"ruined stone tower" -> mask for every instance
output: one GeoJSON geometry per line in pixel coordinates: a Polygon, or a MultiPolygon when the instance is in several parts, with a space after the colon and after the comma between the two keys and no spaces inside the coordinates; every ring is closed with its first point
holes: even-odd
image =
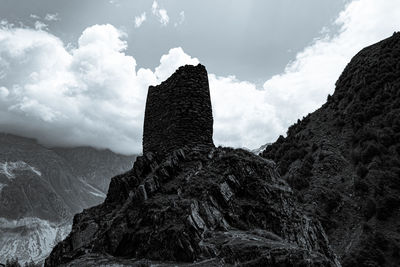
{"type": "Polygon", "coordinates": [[[212,138],[213,132],[213,121],[208,79],[206,68],[200,64],[196,66],[188,65],[181,67],[169,78],[157,86],[150,86],[148,92],[146,104],[144,124],[143,143],[143,153],[152,152],[163,155],[177,149],[185,146],[190,147],[214,147],[212,138]]]}

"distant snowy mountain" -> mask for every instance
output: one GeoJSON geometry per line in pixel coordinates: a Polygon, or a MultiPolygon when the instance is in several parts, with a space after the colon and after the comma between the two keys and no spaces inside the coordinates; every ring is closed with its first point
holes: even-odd
{"type": "Polygon", "coordinates": [[[109,150],[98,150],[90,147],[68,148],[48,148],[39,144],[34,140],[13,135],[0,133],[0,263],[4,263],[9,257],[17,257],[23,262],[29,260],[39,261],[44,259],[57,241],[62,240],[69,232],[72,218],[75,213],[80,212],[84,209],[101,203],[105,197],[111,177],[129,170],[135,160],[135,156],[127,156],[116,154],[109,150]]]}
{"type": "Polygon", "coordinates": [[[249,151],[255,154],[258,155],[264,151],[267,146],[271,145],[271,143],[266,143],[268,144],[263,145],[260,147],[256,149],[251,150],[249,151]]]}
{"type": "Polygon", "coordinates": [[[54,245],[67,236],[71,229],[71,225],[69,222],[61,223],[53,223],[46,220],[42,220],[38,218],[27,217],[17,220],[7,220],[0,217],[0,258],[3,263],[10,257],[17,257],[21,261],[26,261],[31,259],[35,262],[42,262],[54,246],[54,245]]]}

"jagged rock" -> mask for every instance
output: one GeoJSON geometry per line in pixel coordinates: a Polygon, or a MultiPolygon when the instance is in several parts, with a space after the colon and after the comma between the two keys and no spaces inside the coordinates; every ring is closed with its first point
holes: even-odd
{"type": "Polygon", "coordinates": [[[220,264],[252,266],[340,266],[330,249],[327,238],[320,224],[303,215],[292,198],[292,189],[277,175],[273,162],[265,160],[249,152],[224,148],[213,149],[213,159],[208,158],[208,150],[201,153],[190,150],[180,150],[163,159],[145,156],[139,157],[132,170],[124,175],[113,178],[106,201],[101,205],[87,210],[75,216],[72,232],[67,239],[57,245],[46,262],[46,266],[55,266],[67,263],[89,253],[109,255],[120,258],[143,259],[161,262],[193,262],[216,258],[220,264]],[[124,185],[126,194],[119,194],[119,185],[124,185]],[[145,187],[150,180],[153,186],[145,187]]]}
{"type": "Polygon", "coordinates": [[[400,54],[400,33],[395,33],[393,36],[360,51],[346,67],[336,84],[335,92],[321,108],[289,128],[286,138],[281,137],[273,144],[267,147],[262,156],[275,161],[282,176],[294,188],[295,194],[312,216],[321,221],[329,237],[332,246],[344,266],[400,266],[400,235],[399,231],[400,209],[400,54]]]}
{"type": "MultiPolygon", "coordinates": [[[[143,156],[137,158],[132,170],[112,179],[105,202],[99,206],[88,209],[75,216],[72,230],[69,236],[55,247],[51,254],[46,260],[46,266],[81,266],[104,263],[148,266],[152,264],[194,266],[341,266],[331,250],[325,233],[320,223],[305,216],[293,197],[292,189],[278,176],[274,163],[244,150],[225,148],[215,148],[209,139],[210,125],[203,125],[206,134],[200,133],[196,143],[164,138],[167,132],[161,131],[154,135],[144,134],[144,143],[149,142],[143,156]],[[160,142],[161,151],[157,146],[153,147],[155,141],[160,142]]],[[[200,67],[185,66],[177,71],[186,75],[172,75],[175,84],[187,84],[191,86],[178,89],[190,91],[192,86],[196,88],[196,79],[189,82],[180,80],[198,75],[199,67],[203,76],[201,80],[206,81],[207,73],[200,67]]],[[[177,117],[169,119],[176,120],[178,126],[183,119],[186,128],[192,135],[190,122],[185,121],[184,113],[178,113],[177,117]]],[[[193,120],[193,128],[197,129],[198,123],[193,120]]],[[[206,107],[204,112],[211,112],[211,107],[206,107]]],[[[208,88],[208,84],[203,84],[201,88],[208,88]]],[[[174,87],[168,86],[172,91],[174,97],[174,87]]],[[[209,124],[212,115],[206,118],[209,124]]],[[[166,96],[169,92],[161,92],[166,96]]]]}

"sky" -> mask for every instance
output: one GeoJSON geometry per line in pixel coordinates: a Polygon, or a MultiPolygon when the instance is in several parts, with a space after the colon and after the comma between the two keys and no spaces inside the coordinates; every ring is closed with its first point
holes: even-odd
{"type": "Polygon", "coordinates": [[[390,36],[400,29],[400,6],[398,0],[340,0],[224,1],[165,0],[151,1],[107,0],[0,0],[0,131],[35,138],[43,144],[51,146],[92,146],[126,154],[140,153],[145,102],[148,86],[158,84],[167,78],[181,65],[202,63],[208,70],[214,121],[214,141],[216,145],[253,148],[275,141],[279,135],[285,135],[288,126],[322,105],[333,91],[335,82],[346,65],[359,50],[390,36]]]}

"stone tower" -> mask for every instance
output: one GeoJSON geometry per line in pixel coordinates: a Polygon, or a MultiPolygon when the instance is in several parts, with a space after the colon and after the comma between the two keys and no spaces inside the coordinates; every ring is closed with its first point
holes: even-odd
{"type": "Polygon", "coordinates": [[[143,153],[152,152],[163,155],[177,149],[185,146],[190,147],[214,147],[212,138],[213,132],[213,121],[208,78],[206,68],[200,64],[196,66],[188,65],[181,67],[169,78],[157,86],[150,86],[148,92],[146,104],[144,124],[143,143],[143,153]]]}

